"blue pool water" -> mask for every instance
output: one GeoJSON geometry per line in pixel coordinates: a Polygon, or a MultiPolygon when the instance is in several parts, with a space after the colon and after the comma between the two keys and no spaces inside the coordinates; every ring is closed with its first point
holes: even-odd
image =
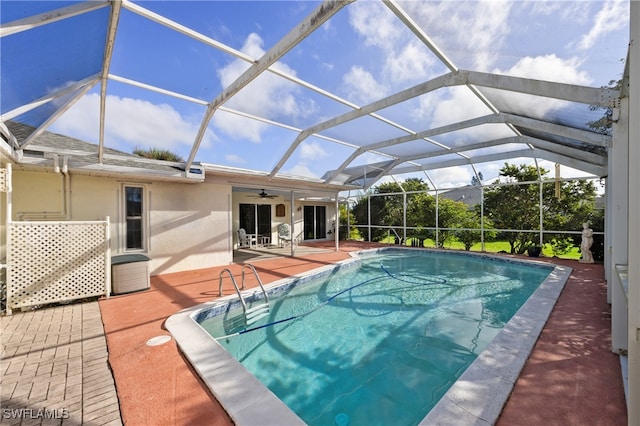
{"type": "MultiPolygon", "coordinates": [[[[366,257],[354,266],[339,269],[329,274],[288,289],[271,301],[271,314],[256,326],[283,321],[219,341],[228,351],[309,425],[332,425],[347,421],[352,425],[418,424],[462,373],[549,274],[551,269],[457,254],[414,251],[410,253],[366,257]]],[[[241,309],[204,320],[201,324],[212,336],[218,337],[244,331],[241,309]]]]}

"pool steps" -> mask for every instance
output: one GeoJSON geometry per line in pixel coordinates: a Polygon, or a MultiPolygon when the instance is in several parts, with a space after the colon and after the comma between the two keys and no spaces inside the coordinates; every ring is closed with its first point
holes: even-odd
{"type": "Polygon", "coordinates": [[[241,287],[238,287],[236,280],[230,270],[226,268],[220,272],[219,279],[219,296],[223,296],[222,289],[223,280],[225,273],[229,276],[236,290],[243,309],[245,328],[253,324],[263,317],[268,316],[270,311],[268,295],[264,287],[261,279],[255,268],[252,264],[245,264],[242,268],[242,274],[241,287]],[[263,302],[249,308],[240,290],[245,290],[245,274],[247,267],[254,274],[261,289],[264,297],[263,302]]]}

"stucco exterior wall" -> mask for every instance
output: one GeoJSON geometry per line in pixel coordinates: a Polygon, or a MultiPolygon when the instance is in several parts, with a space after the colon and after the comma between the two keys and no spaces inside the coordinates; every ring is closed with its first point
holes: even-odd
{"type": "Polygon", "coordinates": [[[143,187],[146,207],[145,224],[146,239],[144,253],[150,255],[150,275],[225,265],[232,262],[231,229],[231,186],[201,183],[188,184],[160,182],[143,182],[112,178],[70,174],[69,187],[70,203],[66,206],[65,197],[64,175],[54,173],[13,170],[12,220],[97,220],[109,216],[111,223],[111,256],[124,252],[124,185],[129,184],[143,187]]]}
{"type": "Polygon", "coordinates": [[[231,236],[231,187],[206,183],[194,184],[155,184],[150,188],[151,218],[151,251],[153,258],[152,266],[155,273],[164,273],[231,264],[233,259],[231,236]]]}

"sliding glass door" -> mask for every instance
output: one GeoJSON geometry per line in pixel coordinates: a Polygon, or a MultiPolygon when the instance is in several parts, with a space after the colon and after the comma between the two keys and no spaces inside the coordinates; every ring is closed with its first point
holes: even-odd
{"type": "Polygon", "coordinates": [[[306,240],[317,239],[326,239],[326,206],[304,206],[303,231],[303,237],[306,240]]]}
{"type": "Polygon", "coordinates": [[[272,229],[271,218],[271,204],[266,204],[262,205],[256,204],[239,204],[239,227],[245,229],[247,234],[256,234],[259,236],[271,236],[272,229]]]}

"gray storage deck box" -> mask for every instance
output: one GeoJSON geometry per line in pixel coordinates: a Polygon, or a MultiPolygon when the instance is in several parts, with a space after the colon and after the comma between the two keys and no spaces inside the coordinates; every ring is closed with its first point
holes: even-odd
{"type": "Polygon", "coordinates": [[[150,258],[142,254],[127,254],[125,255],[119,255],[111,257],[112,275],[112,294],[120,294],[149,289],[149,271],[148,264],[150,258]]]}

